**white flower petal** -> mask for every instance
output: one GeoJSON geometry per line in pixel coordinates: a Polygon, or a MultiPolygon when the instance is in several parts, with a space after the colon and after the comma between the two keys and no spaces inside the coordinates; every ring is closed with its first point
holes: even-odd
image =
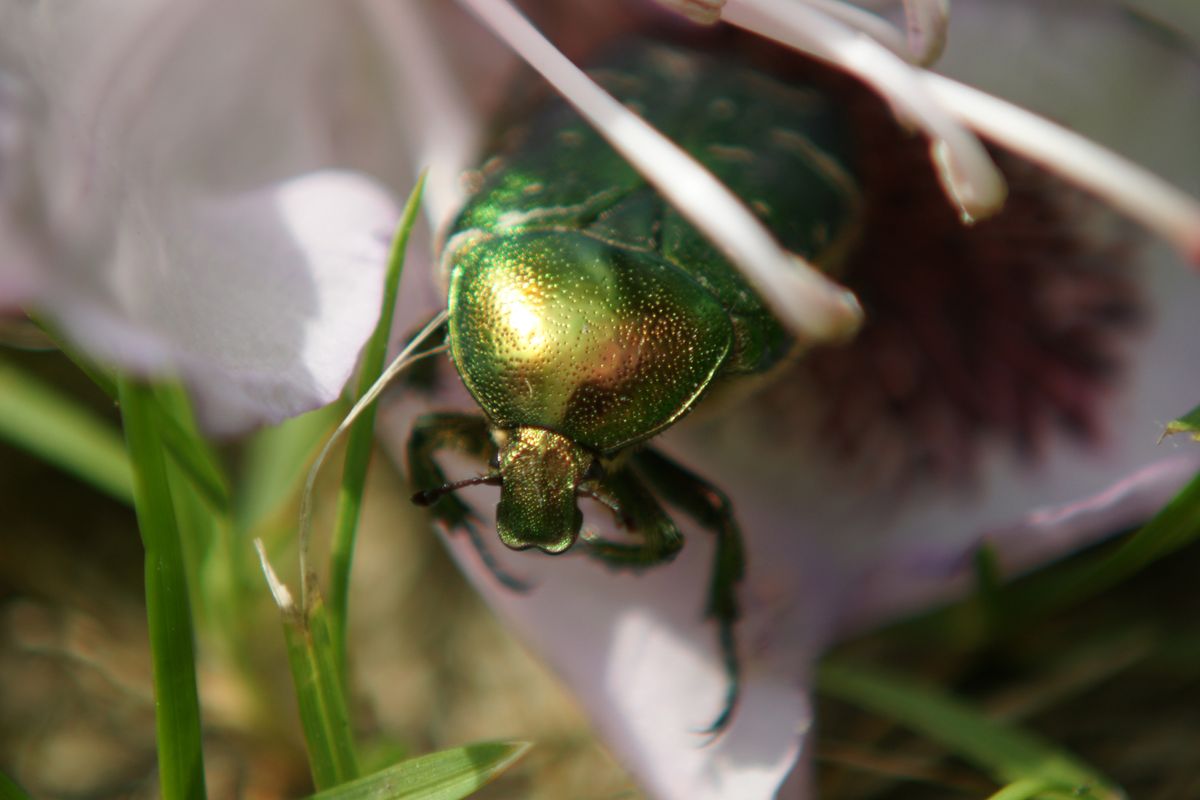
{"type": "Polygon", "coordinates": [[[28,250],[27,244],[18,232],[14,231],[6,220],[0,217],[0,312],[19,308],[26,304],[39,293],[40,282],[37,274],[35,257],[28,250]]]}
{"type": "Polygon", "coordinates": [[[1,227],[31,255],[40,284],[28,304],[53,316],[81,348],[123,368],[180,373],[191,383],[208,429],[223,434],[297,413],[336,398],[376,317],[387,241],[399,213],[384,192],[368,179],[320,170],[356,165],[386,179],[403,177],[407,163],[394,144],[394,121],[352,3],[335,8],[316,0],[270,0],[249,4],[226,0],[127,0],[118,8],[103,2],[4,8],[0,58],[24,93],[17,120],[26,135],[25,180],[4,190],[1,227]]]}
{"type": "Polygon", "coordinates": [[[232,197],[194,199],[169,209],[131,205],[124,213],[111,263],[102,272],[108,279],[103,303],[97,290],[72,303],[68,290],[52,294],[50,307],[74,340],[91,342],[92,351],[102,358],[144,370],[179,369],[192,387],[206,428],[217,434],[233,433],[254,424],[277,421],[335,400],[353,368],[357,354],[378,317],[389,236],[399,214],[388,194],[366,179],[347,173],[316,173],[232,197]]]}
{"type": "Polygon", "coordinates": [[[790,676],[749,674],[737,718],[724,734],[711,742],[704,732],[721,710],[726,684],[716,645],[715,627],[701,619],[711,546],[697,533],[687,552],[673,565],[643,576],[613,573],[579,555],[561,559],[523,558],[497,552],[505,566],[534,587],[527,594],[516,594],[498,585],[480,566],[474,550],[460,537],[451,537],[454,553],[490,601],[578,692],[596,724],[623,761],[646,781],[655,797],[712,800],[734,797],[750,800],[770,798],[799,753],[801,726],[810,713],[803,693],[790,676]]]}
{"type": "Polygon", "coordinates": [[[485,126],[455,81],[448,54],[441,48],[425,8],[419,4],[401,4],[392,0],[366,0],[366,9],[383,44],[381,49],[389,67],[393,91],[403,97],[404,118],[398,119],[399,125],[406,125],[414,116],[422,121],[411,134],[412,161],[428,169],[422,203],[434,225],[441,226],[458,210],[464,199],[461,183],[462,173],[470,167],[480,144],[478,140],[485,126]]]}

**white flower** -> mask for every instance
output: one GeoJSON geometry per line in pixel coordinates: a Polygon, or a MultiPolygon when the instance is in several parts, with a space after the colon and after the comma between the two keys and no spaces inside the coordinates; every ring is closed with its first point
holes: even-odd
{"type": "Polygon", "coordinates": [[[120,3],[2,4],[0,18],[0,308],[19,304],[46,315],[79,348],[97,359],[140,372],[182,374],[194,392],[202,419],[212,433],[233,433],[255,423],[272,422],[331,401],[340,391],[377,316],[388,239],[399,213],[378,181],[404,175],[386,149],[391,121],[386,94],[372,79],[365,38],[352,16],[318,2],[213,3],[188,0],[126,0],[120,3]],[[347,169],[372,169],[374,179],[347,169]]]}

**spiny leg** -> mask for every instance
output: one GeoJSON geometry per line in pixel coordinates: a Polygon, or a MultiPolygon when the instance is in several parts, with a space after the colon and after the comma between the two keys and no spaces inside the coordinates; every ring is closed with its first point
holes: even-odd
{"type": "Polygon", "coordinates": [[[582,537],[589,555],[614,568],[641,568],[657,566],[671,561],[683,547],[683,538],[677,527],[655,498],[629,470],[620,470],[604,476],[592,488],[579,492],[596,499],[614,512],[623,526],[642,540],[640,544],[617,542],[584,533],[582,537]]]}
{"type": "MultiPolygon", "coordinates": [[[[422,416],[415,423],[408,442],[407,457],[410,480],[414,486],[426,488],[413,495],[413,502],[430,507],[434,517],[450,532],[464,532],[478,553],[485,568],[503,585],[513,591],[526,591],[529,586],[502,569],[488,548],[474,523],[475,518],[469,507],[452,492],[444,491],[448,486],[445,475],[433,457],[438,451],[453,450],[489,463],[496,451],[485,419],[475,415],[448,413],[435,413],[422,416]]],[[[460,484],[484,483],[499,484],[498,476],[486,476],[460,484]]]]}
{"type": "Polygon", "coordinates": [[[677,507],[716,535],[716,548],[706,610],[706,615],[718,623],[720,645],[729,682],[724,708],[705,733],[718,734],[730,723],[740,690],[740,671],[734,627],[739,615],[737,588],[744,576],[744,556],[741,532],[733,516],[732,505],[726,495],[713,485],[656,451],[646,448],[632,455],[632,464],[637,473],[669,503],[677,507]]]}

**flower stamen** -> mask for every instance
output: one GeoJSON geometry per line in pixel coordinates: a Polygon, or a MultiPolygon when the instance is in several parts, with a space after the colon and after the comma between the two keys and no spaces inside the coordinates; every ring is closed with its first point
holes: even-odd
{"type": "Polygon", "coordinates": [[[556,88],[667,200],[704,233],[733,262],[787,324],[804,339],[823,342],[850,338],[861,323],[862,313],[855,296],[796,255],[781,248],[759,220],[730,190],[674,143],[612,97],[573,64],[508,3],[500,0],[459,0],[556,88]]]}
{"type": "Polygon", "coordinates": [[[795,4],[783,6],[769,0],[729,0],[721,16],[725,21],[807,53],[861,79],[881,94],[901,117],[921,127],[931,137],[933,158],[944,189],[966,222],[992,215],[1002,207],[1005,196],[1004,180],[977,138],[946,112],[919,79],[919,72],[877,41],[810,5],[795,4]]]}
{"type": "Polygon", "coordinates": [[[944,106],[965,123],[986,137],[1034,162],[1102,199],[1169,241],[1192,263],[1200,266],[1200,202],[1157,176],[1086,138],[1008,102],[939,75],[927,72],[923,77],[925,84],[944,106]]]}

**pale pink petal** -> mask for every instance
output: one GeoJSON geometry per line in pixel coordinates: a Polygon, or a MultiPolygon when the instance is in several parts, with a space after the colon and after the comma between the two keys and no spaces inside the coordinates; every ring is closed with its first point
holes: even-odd
{"type": "Polygon", "coordinates": [[[22,94],[16,121],[24,135],[21,181],[0,186],[3,258],[11,259],[20,243],[37,276],[36,294],[25,302],[50,316],[89,354],[124,368],[180,374],[191,384],[207,429],[228,434],[307,410],[336,398],[378,313],[382,270],[397,208],[374,180],[328,169],[357,166],[385,179],[402,179],[408,167],[394,143],[395,117],[371,62],[373,52],[353,2],[336,8],[313,0],[242,3],[229,0],[128,0],[117,9],[105,2],[7,8],[0,40],[0,64],[7,65],[22,94]]]}
{"type": "Polygon", "coordinates": [[[113,258],[103,273],[109,282],[73,304],[69,290],[50,294],[46,306],[75,340],[89,342],[96,357],[147,371],[178,370],[192,387],[204,425],[215,434],[233,433],[254,424],[271,423],[335,400],[354,366],[359,349],[373,328],[380,309],[382,276],[391,232],[399,213],[386,193],[368,180],[350,173],[320,172],[235,196],[193,199],[174,208],[131,206],[123,213],[113,258]]]}
{"type": "Polygon", "coordinates": [[[14,230],[9,222],[0,217],[0,312],[18,309],[29,302],[38,294],[39,284],[35,260],[22,236],[14,230]]]}

